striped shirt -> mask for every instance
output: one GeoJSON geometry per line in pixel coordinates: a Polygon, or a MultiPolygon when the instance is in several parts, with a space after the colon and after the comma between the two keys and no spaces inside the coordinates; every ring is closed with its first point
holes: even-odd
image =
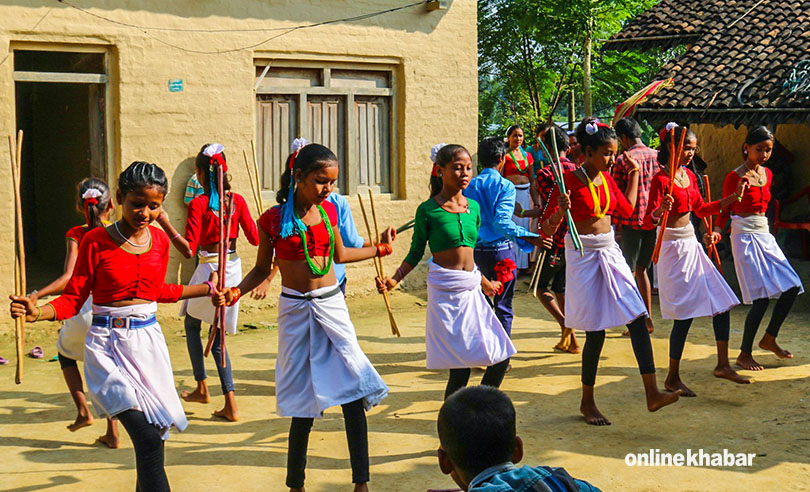
{"type": "Polygon", "coordinates": [[[185,192],[184,197],[184,203],[187,205],[196,197],[204,194],[204,188],[199,182],[195,172],[189,179],[187,183],[185,192]]]}

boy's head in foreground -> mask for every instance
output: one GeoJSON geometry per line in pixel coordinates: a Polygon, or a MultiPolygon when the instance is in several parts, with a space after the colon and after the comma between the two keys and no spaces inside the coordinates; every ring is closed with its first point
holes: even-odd
{"type": "Polygon", "coordinates": [[[440,447],[438,451],[439,464],[442,472],[450,475],[461,488],[466,491],[471,480],[487,468],[507,462],[518,463],[523,457],[523,442],[516,434],[516,416],[514,406],[506,394],[496,388],[483,385],[463,388],[452,394],[444,403],[439,413],[438,422],[438,433],[440,441],[440,447]]]}

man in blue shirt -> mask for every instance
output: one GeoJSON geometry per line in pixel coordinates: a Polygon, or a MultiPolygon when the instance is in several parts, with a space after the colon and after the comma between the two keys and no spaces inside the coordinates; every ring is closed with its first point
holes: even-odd
{"type": "MultiPolygon", "coordinates": [[[[539,235],[515,224],[512,220],[515,208],[516,190],[514,184],[501,176],[500,171],[505,162],[506,148],[502,138],[498,137],[485,137],[478,148],[478,161],[483,168],[480,174],[471,180],[468,186],[463,192],[464,196],[475,200],[480,205],[481,215],[481,225],[474,254],[475,263],[486,278],[496,278],[495,266],[506,259],[516,262],[515,254],[511,247],[513,241],[524,252],[531,252],[534,245],[543,246],[543,242],[539,235]]],[[[516,272],[513,272],[514,279],[504,283],[501,293],[495,295],[491,301],[497,316],[510,336],[513,316],[512,304],[516,282],[516,272]]]]}
{"type": "MultiPolygon", "coordinates": [[[[336,193],[330,193],[326,200],[334,204],[337,210],[338,228],[345,247],[352,248],[360,248],[366,246],[366,241],[358,234],[348,201],[344,196],[336,193]]],[[[339,285],[345,296],[346,281],[345,265],[333,262],[333,269],[339,285]]]]}

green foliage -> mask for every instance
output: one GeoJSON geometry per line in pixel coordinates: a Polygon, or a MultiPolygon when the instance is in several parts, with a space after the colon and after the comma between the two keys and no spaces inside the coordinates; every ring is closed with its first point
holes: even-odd
{"type": "MultiPolygon", "coordinates": [[[[593,43],[592,74],[592,94],[595,114],[612,116],[615,106],[648,83],[672,53],[668,52],[653,53],[601,51],[602,42],[621,29],[624,22],[655,4],[657,0],[478,0],[479,102],[479,135],[487,134],[502,130],[514,122],[531,127],[541,121],[565,119],[568,111],[569,93],[573,88],[577,102],[581,100],[583,88],[583,66],[585,38],[589,33],[593,43]]],[[[582,117],[581,102],[577,103],[576,116],[582,117]]]]}

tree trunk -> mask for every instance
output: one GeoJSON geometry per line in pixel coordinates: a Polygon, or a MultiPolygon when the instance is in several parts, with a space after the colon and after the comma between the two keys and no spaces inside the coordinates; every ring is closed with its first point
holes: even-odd
{"type": "Polygon", "coordinates": [[[593,114],[591,95],[591,70],[592,34],[589,29],[585,36],[584,47],[584,52],[583,56],[584,60],[583,67],[583,77],[584,107],[585,117],[589,117],[593,114]]]}
{"type": "Polygon", "coordinates": [[[569,101],[568,116],[569,130],[573,131],[575,127],[575,122],[576,118],[575,113],[575,90],[573,86],[570,89],[570,96],[569,101]]]}

